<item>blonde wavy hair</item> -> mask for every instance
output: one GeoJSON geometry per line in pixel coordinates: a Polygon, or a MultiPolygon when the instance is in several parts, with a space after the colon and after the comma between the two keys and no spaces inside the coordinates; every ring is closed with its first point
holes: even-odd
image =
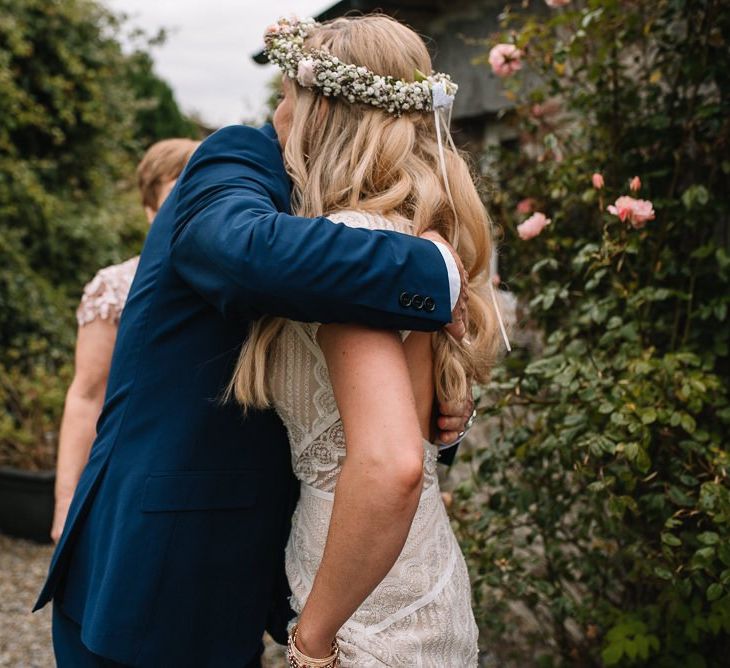
{"type": "MultiPolygon", "coordinates": [[[[498,346],[498,330],[495,309],[486,292],[492,248],[491,224],[464,158],[447,147],[445,151],[446,168],[457,216],[451,208],[440,171],[434,119],[431,113],[413,113],[398,117],[362,104],[350,104],[335,97],[325,98],[291,81],[288,94],[293,96],[292,124],[284,152],[285,165],[293,182],[292,209],[299,216],[312,217],[344,210],[358,210],[409,222],[414,236],[433,229],[453,244],[469,275],[468,332],[463,342],[458,342],[443,330],[433,334],[434,384],[438,400],[462,399],[471,396],[471,383],[488,381],[498,346]]],[[[432,72],[431,60],[424,42],[414,31],[384,15],[370,15],[337,19],[324,24],[309,36],[304,47],[326,48],[342,61],[364,66],[377,73],[413,82],[416,71],[432,72]]],[[[246,408],[263,408],[271,405],[266,370],[271,349],[285,321],[279,318],[265,317],[253,323],[228,390],[246,408]]]]}

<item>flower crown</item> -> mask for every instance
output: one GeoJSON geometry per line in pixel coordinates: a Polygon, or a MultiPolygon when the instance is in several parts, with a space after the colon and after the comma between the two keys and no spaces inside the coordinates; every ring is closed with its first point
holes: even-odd
{"type": "Polygon", "coordinates": [[[428,76],[415,69],[415,82],[377,74],[362,66],[344,63],[325,49],[304,49],[305,38],[322,25],[310,18],[300,20],[281,18],[277,23],[268,27],[265,33],[265,53],[269,61],[279,66],[288,77],[295,80],[303,87],[316,89],[326,96],[337,96],[350,103],[364,103],[383,110],[396,116],[412,112],[428,112],[438,109],[450,109],[459,86],[445,73],[433,73],[428,76]]]}

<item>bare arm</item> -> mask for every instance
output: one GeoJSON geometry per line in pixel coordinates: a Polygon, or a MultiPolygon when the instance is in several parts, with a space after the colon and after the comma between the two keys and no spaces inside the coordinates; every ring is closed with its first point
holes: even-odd
{"type": "Polygon", "coordinates": [[[111,321],[98,318],[79,328],[75,356],[75,375],[67,393],[60,432],[55,491],[56,502],[51,537],[57,542],[62,532],[69,506],[81,473],[87,462],[90,449],[96,435],[96,426],[103,404],[117,329],[111,321]]]}
{"type": "Polygon", "coordinates": [[[312,657],[326,656],[338,630],[392,568],[404,545],[419,501],[422,485],[423,448],[421,430],[403,346],[397,334],[351,325],[322,325],[318,337],[326,359],[338,407],[342,418],[347,446],[347,455],[338,481],[329,531],[322,561],[310,595],[300,617],[298,643],[300,650],[312,657]]]}

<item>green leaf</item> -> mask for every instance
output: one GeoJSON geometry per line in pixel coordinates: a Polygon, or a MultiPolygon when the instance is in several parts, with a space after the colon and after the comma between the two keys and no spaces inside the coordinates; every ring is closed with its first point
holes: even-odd
{"type": "Polygon", "coordinates": [[[708,602],[714,601],[718,599],[723,595],[724,591],[723,586],[719,583],[712,583],[707,589],[706,594],[708,602]]]}
{"type": "Polygon", "coordinates": [[[624,642],[624,651],[628,658],[632,660],[636,658],[638,652],[638,648],[635,639],[629,639],[627,638],[624,642]]]}
{"type": "Polygon", "coordinates": [[[638,454],[640,449],[639,443],[635,442],[630,442],[625,444],[624,449],[627,459],[632,462],[636,460],[638,454]]]}
{"type": "Polygon", "coordinates": [[[543,258],[534,264],[531,269],[531,273],[538,273],[543,267],[547,267],[554,270],[559,268],[558,261],[553,258],[543,258]]]}
{"type": "Polygon", "coordinates": [[[601,656],[604,664],[607,666],[615,665],[620,661],[623,655],[623,640],[618,642],[615,642],[609,645],[602,651],[601,656]]]}
{"type": "Polygon", "coordinates": [[[643,473],[647,472],[651,466],[651,460],[648,453],[644,447],[640,447],[638,451],[635,463],[639,471],[643,473]]]}
{"type": "Polygon", "coordinates": [[[585,29],[589,27],[592,23],[598,20],[603,15],[604,11],[604,7],[599,7],[599,8],[585,13],[581,21],[581,27],[585,29]]]}
{"type": "Polygon", "coordinates": [[[718,556],[725,566],[730,567],[730,541],[725,541],[717,546],[717,552],[718,556]]]}
{"type": "Polygon", "coordinates": [[[662,542],[667,545],[672,546],[677,546],[681,545],[681,541],[678,537],[673,534],[664,531],[661,535],[662,542]]]}
{"type": "Polygon", "coordinates": [[[541,359],[529,364],[525,370],[526,375],[540,375],[548,377],[551,377],[559,372],[565,366],[565,358],[561,355],[541,359]]]}
{"type": "Polygon", "coordinates": [[[648,659],[649,653],[649,638],[645,635],[637,635],[634,640],[635,644],[636,644],[638,656],[643,660],[648,659]]]}
{"type": "Polygon", "coordinates": [[[683,413],[680,420],[681,425],[687,433],[691,434],[695,431],[696,427],[696,423],[694,419],[689,414],[683,413]]]}
{"type": "Polygon", "coordinates": [[[660,566],[655,566],[654,570],[654,574],[658,577],[665,580],[672,580],[672,574],[667,568],[660,566]]]}
{"type": "Polygon", "coordinates": [[[694,499],[687,494],[679,487],[671,485],[667,493],[668,498],[674,503],[679,506],[687,507],[696,505],[694,499]]]}
{"type": "Polygon", "coordinates": [[[699,549],[695,552],[694,557],[703,561],[708,561],[712,560],[715,554],[715,547],[705,547],[699,549]]]}
{"type": "Polygon", "coordinates": [[[716,545],[719,541],[719,535],[714,532],[701,532],[697,537],[700,542],[706,545],[716,545]]]}
{"type": "Polygon", "coordinates": [[[706,205],[709,200],[709,194],[706,188],[701,185],[693,185],[685,190],[681,197],[682,202],[687,209],[692,209],[697,205],[702,206],[706,205]]]}

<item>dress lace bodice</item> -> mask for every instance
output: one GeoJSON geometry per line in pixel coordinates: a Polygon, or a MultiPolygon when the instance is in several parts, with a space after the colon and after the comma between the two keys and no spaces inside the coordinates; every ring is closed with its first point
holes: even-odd
{"type": "MultiPolygon", "coordinates": [[[[340,631],[344,666],[453,666],[466,667],[476,665],[476,629],[470,605],[470,589],[465,564],[450,526],[439,492],[436,471],[436,447],[424,440],[424,485],[418,509],[404,549],[392,570],[340,631]]],[[[342,425],[323,353],[317,343],[318,324],[287,321],[278,337],[271,360],[269,379],[274,405],[288,430],[294,472],[301,482],[301,497],[295,513],[287,553],[287,571],[292,591],[292,607],[299,613],[308,596],[324,550],[334,493],[347,449],[342,425]]],[[[360,212],[346,211],[330,215],[331,220],[352,226],[410,232],[410,224],[360,212]]]]}
{"type": "Polygon", "coordinates": [[[98,318],[111,321],[115,326],[119,322],[139,261],[139,255],[122,263],[101,269],[85,287],[76,314],[79,326],[85,325],[98,318]]]}

